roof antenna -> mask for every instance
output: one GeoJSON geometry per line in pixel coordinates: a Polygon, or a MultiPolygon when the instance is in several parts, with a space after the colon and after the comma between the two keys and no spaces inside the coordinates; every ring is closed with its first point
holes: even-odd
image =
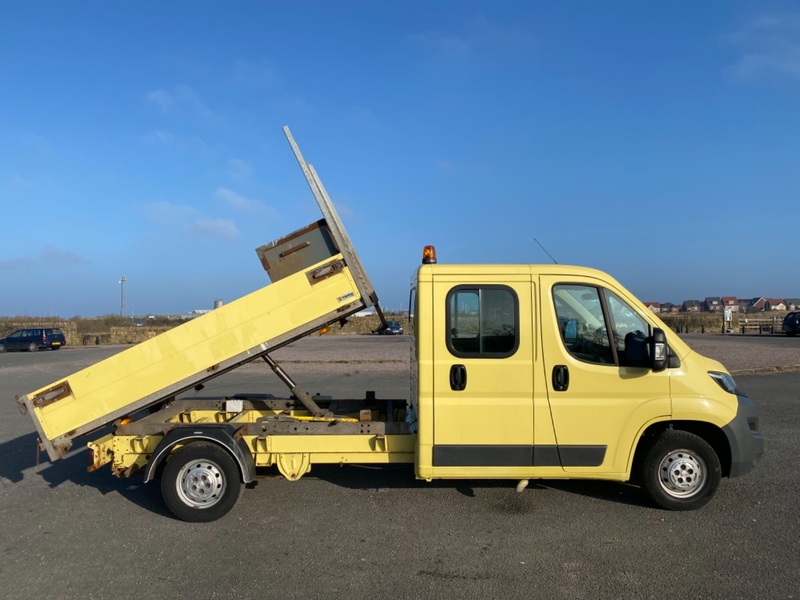
{"type": "Polygon", "coordinates": [[[554,264],[558,264],[558,263],[542,244],[537,240],[539,239],[534,238],[534,240],[541,248],[553,262],[554,264]]]}

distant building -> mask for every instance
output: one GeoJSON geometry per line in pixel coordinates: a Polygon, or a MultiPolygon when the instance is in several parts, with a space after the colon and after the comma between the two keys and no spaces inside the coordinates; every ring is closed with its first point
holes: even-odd
{"type": "Polygon", "coordinates": [[[787,310],[795,311],[800,309],[800,298],[785,298],[785,302],[787,306],[787,310]]]}
{"type": "Polygon", "coordinates": [[[771,298],[767,298],[765,304],[765,310],[774,311],[782,311],[787,309],[787,305],[783,299],[771,298]]]}
{"type": "Polygon", "coordinates": [[[713,312],[720,312],[722,309],[722,299],[719,297],[706,297],[704,301],[704,307],[706,311],[713,312]]]}
{"type": "Polygon", "coordinates": [[[734,313],[739,312],[740,306],[739,301],[736,297],[728,296],[721,298],[723,307],[725,309],[730,309],[734,313]]]}
{"type": "Polygon", "coordinates": [[[681,312],[700,312],[702,309],[702,303],[698,300],[685,300],[681,307],[681,312]]]}
{"type": "Polygon", "coordinates": [[[661,311],[661,304],[658,302],[644,302],[645,306],[650,310],[655,313],[660,313],[661,311]]]}
{"type": "Polygon", "coordinates": [[[643,302],[646,308],[656,314],[687,313],[701,312],[720,313],[728,310],[732,313],[741,314],[769,311],[800,311],[800,298],[769,298],[765,297],[741,298],[734,296],[724,296],[720,297],[706,297],[703,301],[692,299],[683,301],[680,305],[667,302],[643,302]]]}

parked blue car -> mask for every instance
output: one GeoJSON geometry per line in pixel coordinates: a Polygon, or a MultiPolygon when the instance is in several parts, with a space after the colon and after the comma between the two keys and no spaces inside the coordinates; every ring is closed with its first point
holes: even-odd
{"type": "Polygon", "coordinates": [[[800,312],[791,312],[787,314],[782,323],[782,331],[788,336],[793,336],[797,335],[800,330],[800,312]]]}
{"type": "Polygon", "coordinates": [[[386,327],[380,331],[381,334],[386,335],[399,335],[403,334],[403,328],[398,321],[390,320],[386,320],[386,327]]]}
{"type": "Polygon", "coordinates": [[[61,330],[57,328],[29,328],[15,331],[7,337],[0,340],[0,352],[16,350],[26,350],[32,352],[38,351],[40,349],[48,349],[57,350],[66,344],[65,336],[61,330]]]}

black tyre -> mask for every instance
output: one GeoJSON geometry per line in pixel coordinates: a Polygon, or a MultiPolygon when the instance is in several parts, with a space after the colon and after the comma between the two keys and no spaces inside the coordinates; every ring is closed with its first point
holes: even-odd
{"type": "Polygon", "coordinates": [[[32,342],[32,343],[29,344],[28,349],[29,352],[34,352],[38,351],[39,348],[38,348],[37,344],[32,342]]]}
{"type": "Polygon", "coordinates": [[[6,352],[6,348],[4,344],[0,343],[0,353],[6,352]]]}
{"type": "Polygon", "coordinates": [[[717,491],[721,478],[721,467],[719,459],[713,448],[703,439],[689,432],[673,430],[668,430],[660,434],[648,451],[642,464],[641,482],[644,489],[653,501],[660,507],[671,510],[691,510],[699,508],[708,503],[717,491]]]}
{"type": "Polygon", "coordinates": [[[238,466],[232,456],[221,447],[211,443],[195,442],[186,446],[170,457],[163,471],[161,485],[162,495],[167,506],[176,517],[189,522],[209,522],[219,519],[230,511],[238,501],[244,489],[238,466]]]}

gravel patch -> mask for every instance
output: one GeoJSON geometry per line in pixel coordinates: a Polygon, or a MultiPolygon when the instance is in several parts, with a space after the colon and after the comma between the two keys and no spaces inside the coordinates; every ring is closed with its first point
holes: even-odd
{"type": "Polygon", "coordinates": [[[754,374],[800,370],[800,345],[788,345],[784,343],[789,338],[774,336],[761,336],[750,338],[738,336],[708,335],[697,334],[680,336],[693,350],[703,355],[721,362],[734,375],[754,374]]]}

